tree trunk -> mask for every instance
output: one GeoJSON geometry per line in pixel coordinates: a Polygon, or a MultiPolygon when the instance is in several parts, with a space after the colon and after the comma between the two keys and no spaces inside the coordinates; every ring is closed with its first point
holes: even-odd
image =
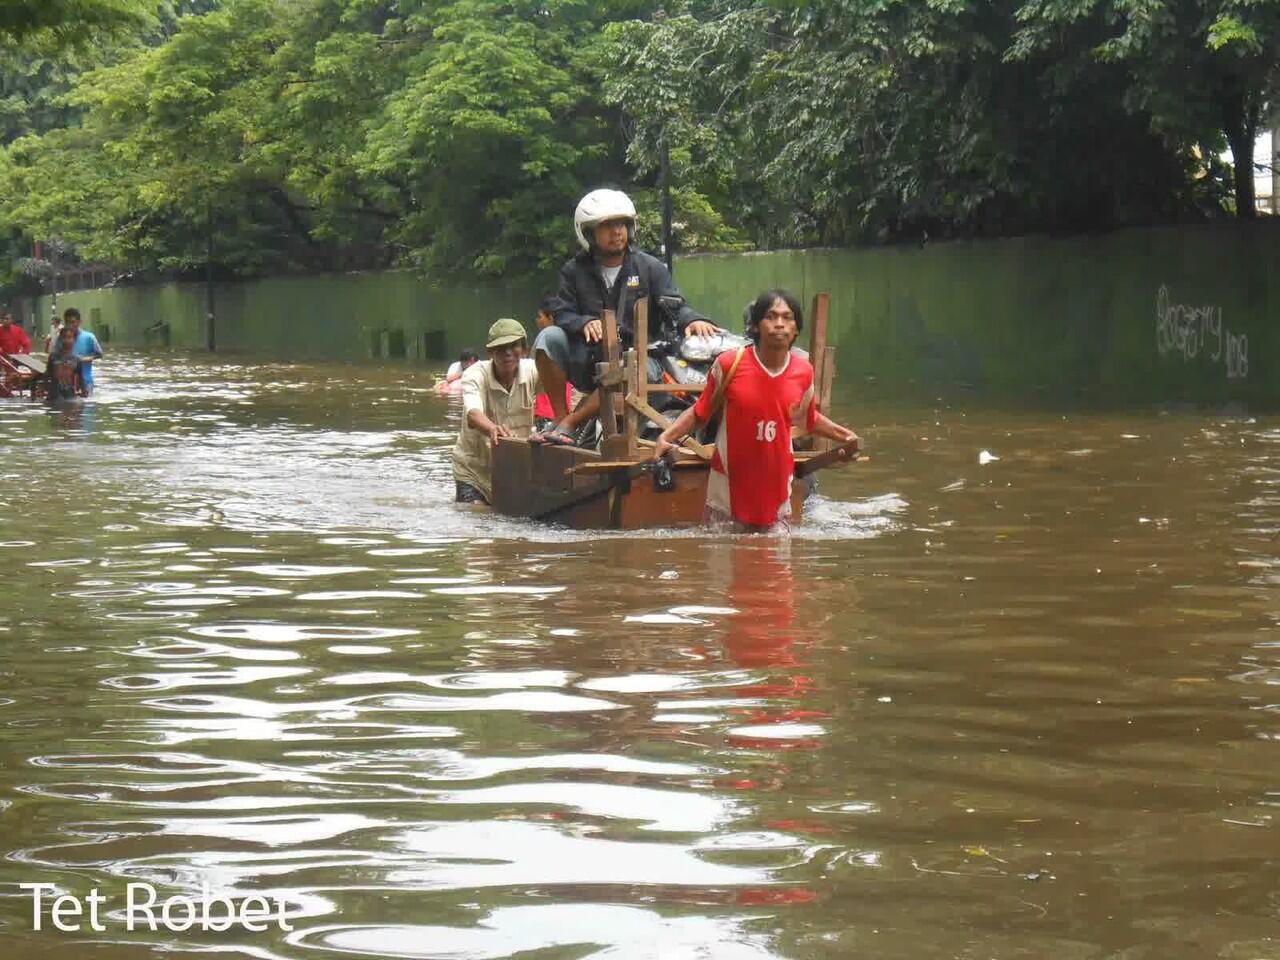
{"type": "Polygon", "coordinates": [[[1225,97],[1223,104],[1223,129],[1232,153],[1237,217],[1241,219],[1256,219],[1255,187],[1253,163],[1253,155],[1257,123],[1246,103],[1246,96],[1241,91],[1233,91],[1225,97]]]}

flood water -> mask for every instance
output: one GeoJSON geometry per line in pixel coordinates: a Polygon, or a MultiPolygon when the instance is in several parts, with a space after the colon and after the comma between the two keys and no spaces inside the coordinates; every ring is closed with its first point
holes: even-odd
{"type": "Polygon", "coordinates": [[[1177,411],[995,410],[976,402],[869,403],[845,383],[834,413],[864,434],[871,461],[822,475],[820,499],[793,540],[670,533],[589,535],[516,523],[454,508],[448,458],[459,412],[431,393],[429,372],[395,367],[258,365],[118,352],[99,366],[100,396],[77,412],[0,400],[0,564],[0,956],[58,958],[200,957],[635,958],[1279,958],[1280,942],[1280,418],[1177,411]],[[283,897],[291,930],[127,931],[123,913],[128,883],[151,883],[160,894],[283,897]],[[35,930],[26,882],[104,897],[99,931],[35,930]]]}

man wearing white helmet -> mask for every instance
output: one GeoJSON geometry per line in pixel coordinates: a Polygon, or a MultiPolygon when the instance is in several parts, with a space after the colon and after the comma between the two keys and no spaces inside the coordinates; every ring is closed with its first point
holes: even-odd
{"type": "Polygon", "coordinates": [[[649,299],[649,340],[715,334],[716,328],[685,302],[662,261],[633,248],[636,212],[629,196],[614,189],[597,189],[584,196],[574,212],[574,230],[581,252],[560,269],[560,283],[553,310],[556,325],[543,328],[534,344],[534,359],[557,420],[555,427],[539,436],[545,442],[570,443],[572,429],[598,411],[599,395],[595,388],[595,364],[602,360],[603,310],[615,310],[623,349],[634,343],[636,303],[649,299]],[[566,380],[591,397],[570,416],[563,399],[566,380]]]}

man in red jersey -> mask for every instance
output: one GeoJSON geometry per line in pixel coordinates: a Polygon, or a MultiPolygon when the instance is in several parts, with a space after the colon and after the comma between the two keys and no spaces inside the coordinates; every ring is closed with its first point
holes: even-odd
{"type": "Polygon", "coordinates": [[[812,365],[790,350],[803,324],[802,310],[796,298],[786,290],[774,289],[762,293],[750,307],[748,334],[753,347],[719,355],[699,400],[662,433],[655,446],[655,459],[664,456],[678,440],[715,415],[717,402],[723,410],[715,442],[707,491],[707,512],[709,520],[730,520],[744,531],[766,531],[778,524],[789,526],[791,487],[794,471],[792,428],[801,428],[816,436],[829,438],[843,444],[858,439],[854,432],[831,421],[817,409],[812,365]]]}
{"type": "Polygon", "coordinates": [[[30,353],[31,345],[29,338],[23,329],[14,323],[11,313],[7,309],[0,312],[0,354],[9,355],[30,353]]]}

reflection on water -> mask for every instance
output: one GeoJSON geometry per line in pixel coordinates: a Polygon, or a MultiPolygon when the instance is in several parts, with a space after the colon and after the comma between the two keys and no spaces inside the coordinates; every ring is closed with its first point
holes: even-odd
{"type": "Polygon", "coordinates": [[[823,476],[822,495],[796,538],[572,533],[456,510],[447,459],[458,413],[413,369],[333,366],[263,367],[125,355],[103,370],[104,387],[76,418],[13,400],[1,405],[0,555],[8,587],[1,611],[0,940],[14,957],[186,957],[218,950],[254,957],[1203,957],[1276,957],[1280,608],[1280,422],[1189,414],[1017,414],[979,409],[842,404],[836,412],[869,438],[873,461],[823,476]],[[82,895],[97,886],[118,912],[131,880],[171,893],[263,894],[287,900],[292,931],[204,933],[33,931],[24,881],[82,895]]]}

